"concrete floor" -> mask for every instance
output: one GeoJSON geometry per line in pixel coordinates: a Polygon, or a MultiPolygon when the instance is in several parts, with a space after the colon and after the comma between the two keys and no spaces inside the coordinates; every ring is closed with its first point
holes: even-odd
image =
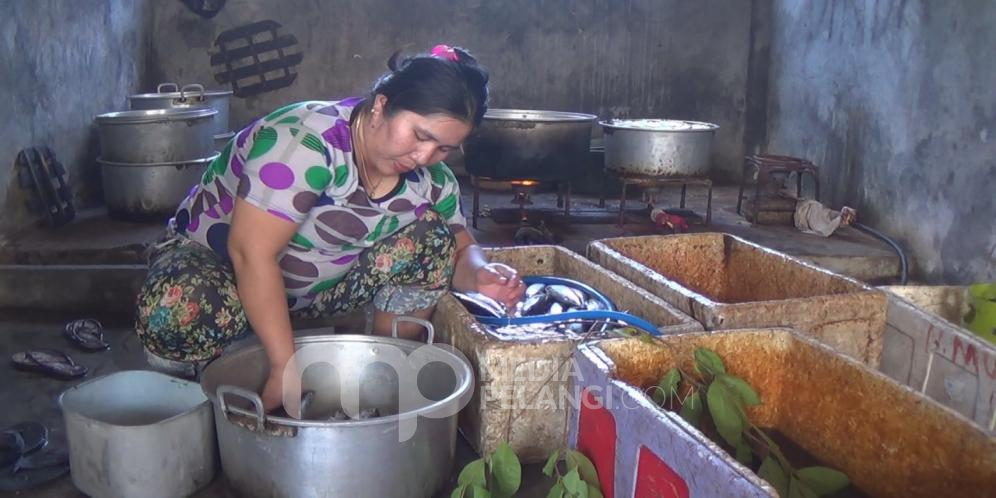
{"type": "MultiPolygon", "coordinates": [[[[7,308],[0,316],[0,351],[5,357],[28,348],[50,347],[72,352],[61,333],[65,321],[90,315],[103,321],[113,349],[100,353],[71,353],[76,360],[90,369],[88,379],[121,370],[146,368],[140,345],[131,328],[131,309],[135,291],[143,274],[141,248],[160,234],[160,223],[127,223],[108,220],[98,212],[88,214],[70,226],[55,230],[40,230],[20,235],[0,250],[0,308],[7,308]]],[[[740,235],[760,243],[811,260],[861,279],[887,280],[897,272],[898,260],[886,245],[848,227],[828,239],[802,234],[790,227],[752,227],[735,213],[736,188],[724,187],[715,189],[712,227],[693,227],[693,231],[723,231],[740,235]]],[[[658,233],[645,212],[631,212],[625,226],[616,225],[618,200],[608,200],[608,209],[599,208],[597,196],[573,195],[571,223],[556,213],[556,194],[548,192],[534,195],[529,217],[531,221],[547,220],[559,244],[583,254],[586,243],[599,238],[658,233]]],[[[0,386],[0,397],[8,407],[0,416],[0,428],[25,420],[40,421],[50,428],[52,446],[65,446],[62,416],[57,403],[58,395],[75,382],[56,381],[9,369],[0,386]]],[[[518,211],[509,209],[511,194],[504,192],[483,192],[480,202],[482,210],[499,219],[510,219],[513,223],[498,223],[485,216],[474,234],[482,244],[490,246],[510,245],[517,227],[518,211]]],[[[540,472],[539,464],[524,468],[524,484],[520,497],[544,496],[552,484],[540,472]]],[[[17,496],[58,497],[80,496],[67,476],[49,485],[17,496]]],[[[222,476],[195,496],[200,498],[236,496],[222,476]]],[[[460,440],[456,472],[476,456],[466,442],[460,440]]],[[[701,213],[705,205],[704,195],[690,188],[687,206],[701,213]]],[[[470,216],[471,188],[464,189],[465,212],[470,216]]],[[[641,204],[635,196],[628,204],[636,209],[641,204]]],[[[677,193],[670,193],[666,200],[677,200],[677,193]]]]}

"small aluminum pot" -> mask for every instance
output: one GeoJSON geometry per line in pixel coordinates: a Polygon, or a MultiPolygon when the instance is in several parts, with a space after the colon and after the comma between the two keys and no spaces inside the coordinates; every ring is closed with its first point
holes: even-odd
{"type": "Polygon", "coordinates": [[[98,158],[97,162],[101,165],[104,196],[110,216],[120,219],[134,219],[163,218],[171,216],[194,185],[199,182],[208,166],[219,154],[215,153],[208,157],[197,160],[154,164],[149,163],[141,164],[112,162],[98,158]]]}
{"type": "Polygon", "coordinates": [[[134,110],[167,109],[185,109],[210,107],[219,111],[213,118],[215,136],[231,132],[230,119],[230,97],[234,93],[230,90],[205,90],[201,84],[190,84],[179,87],[174,83],[162,83],[158,85],[155,93],[136,94],[129,96],[130,108],[134,110]]]}
{"type": "Polygon", "coordinates": [[[149,164],[174,163],[198,160],[214,154],[214,138],[212,120],[217,111],[209,108],[192,109],[168,109],[114,112],[96,116],[98,127],[102,160],[118,163],[149,164]]]}
{"type": "Polygon", "coordinates": [[[719,125],[693,121],[648,119],[602,121],[598,123],[603,127],[605,149],[604,162],[606,171],[625,177],[707,177],[711,168],[712,140],[719,125]]]}
{"type": "Polygon", "coordinates": [[[65,420],[72,480],[77,489],[90,496],[112,498],[148,498],[188,496],[211,482],[217,471],[217,449],[211,405],[198,384],[182,380],[156,372],[132,370],[113,373],[70,387],[58,398],[65,420]]]}
{"type": "Polygon", "coordinates": [[[258,344],[226,353],[205,367],[200,385],[214,404],[222,467],[229,483],[243,496],[284,498],[310,496],[365,498],[398,497],[433,497],[449,480],[453,468],[457,430],[457,411],[468,403],[474,387],[473,370],[465,357],[450,346],[432,345],[433,335],[430,322],[401,316],[397,321],[414,321],[429,329],[429,345],[393,337],[343,334],[297,337],[295,358],[303,372],[302,389],[315,393],[302,419],[265,414],[258,394],[270,373],[265,352],[258,344]],[[381,416],[340,421],[329,421],[339,408],[350,414],[350,400],[358,400],[358,409],[376,408],[381,416]],[[414,391],[425,397],[413,405],[408,395],[414,391]],[[420,365],[414,373],[406,370],[410,364],[420,365]]]}

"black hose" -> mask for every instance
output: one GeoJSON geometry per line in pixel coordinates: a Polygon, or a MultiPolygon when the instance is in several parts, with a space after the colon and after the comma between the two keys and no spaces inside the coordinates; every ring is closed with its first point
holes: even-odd
{"type": "Polygon", "coordinates": [[[900,285],[906,285],[908,277],[908,265],[906,255],[898,244],[893,240],[881,232],[864,224],[855,222],[853,226],[862,231],[870,234],[889,244],[896,252],[899,256],[900,260],[900,285]]]}

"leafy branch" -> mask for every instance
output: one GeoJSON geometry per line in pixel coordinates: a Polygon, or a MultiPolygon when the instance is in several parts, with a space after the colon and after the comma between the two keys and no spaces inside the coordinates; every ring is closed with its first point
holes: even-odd
{"type": "MultiPolygon", "coordinates": [[[[834,494],[850,485],[849,477],[839,471],[825,466],[814,466],[797,469],[793,467],[777,443],[761,429],[751,423],[746,414],[746,407],[761,405],[761,399],[751,385],[742,378],[728,372],[720,356],[709,348],[699,348],[694,351],[694,372],[687,372],[679,367],[672,368],[665,373],[654,388],[651,398],[661,409],[680,405],[679,414],[686,422],[708,434],[704,429],[708,421],[720,438],[716,441],[745,466],[751,467],[755,460],[755,450],[761,461],[757,474],[773,486],[782,498],[815,498],[834,494]],[[684,391],[684,398],[678,395],[684,391]]],[[[640,337],[647,342],[663,346],[652,338],[648,341],[640,337]]]]}
{"type": "Polygon", "coordinates": [[[516,493],[521,485],[521,465],[518,457],[507,442],[503,442],[492,454],[475,460],[467,464],[461,471],[458,477],[458,486],[451,494],[451,498],[510,498],[516,493]]]}
{"type": "Polygon", "coordinates": [[[602,498],[597,472],[593,464],[583,453],[569,449],[563,452],[556,450],[548,459],[543,469],[543,473],[550,477],[556,477],[556,482],[548,494],[546,498],[602,498]],[[566,467],[566,471],[561,469],[566,467]]]}

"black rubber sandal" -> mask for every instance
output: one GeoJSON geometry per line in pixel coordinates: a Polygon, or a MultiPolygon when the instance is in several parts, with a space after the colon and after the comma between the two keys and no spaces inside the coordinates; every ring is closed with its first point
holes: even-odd
{"type": "Polygon", "coordinates": [[[90,318],[84,318],[71,321],[65,325],[65,337],[79,349],[88,352],[95,352],[109,349],[110,345],[104,340],[103,331],[103,326],[98,320],[90,318]]]}
{"type": "Polygon", "coordinates": [[[16,353],[11,356],[11,362],[15,369],[43,374],[55,378],[66,380],[76,379],[85,376],[89,370],[84,366],[78,364],[68,355],[58,350],[46,349],[38,349],[16,353]]]}

